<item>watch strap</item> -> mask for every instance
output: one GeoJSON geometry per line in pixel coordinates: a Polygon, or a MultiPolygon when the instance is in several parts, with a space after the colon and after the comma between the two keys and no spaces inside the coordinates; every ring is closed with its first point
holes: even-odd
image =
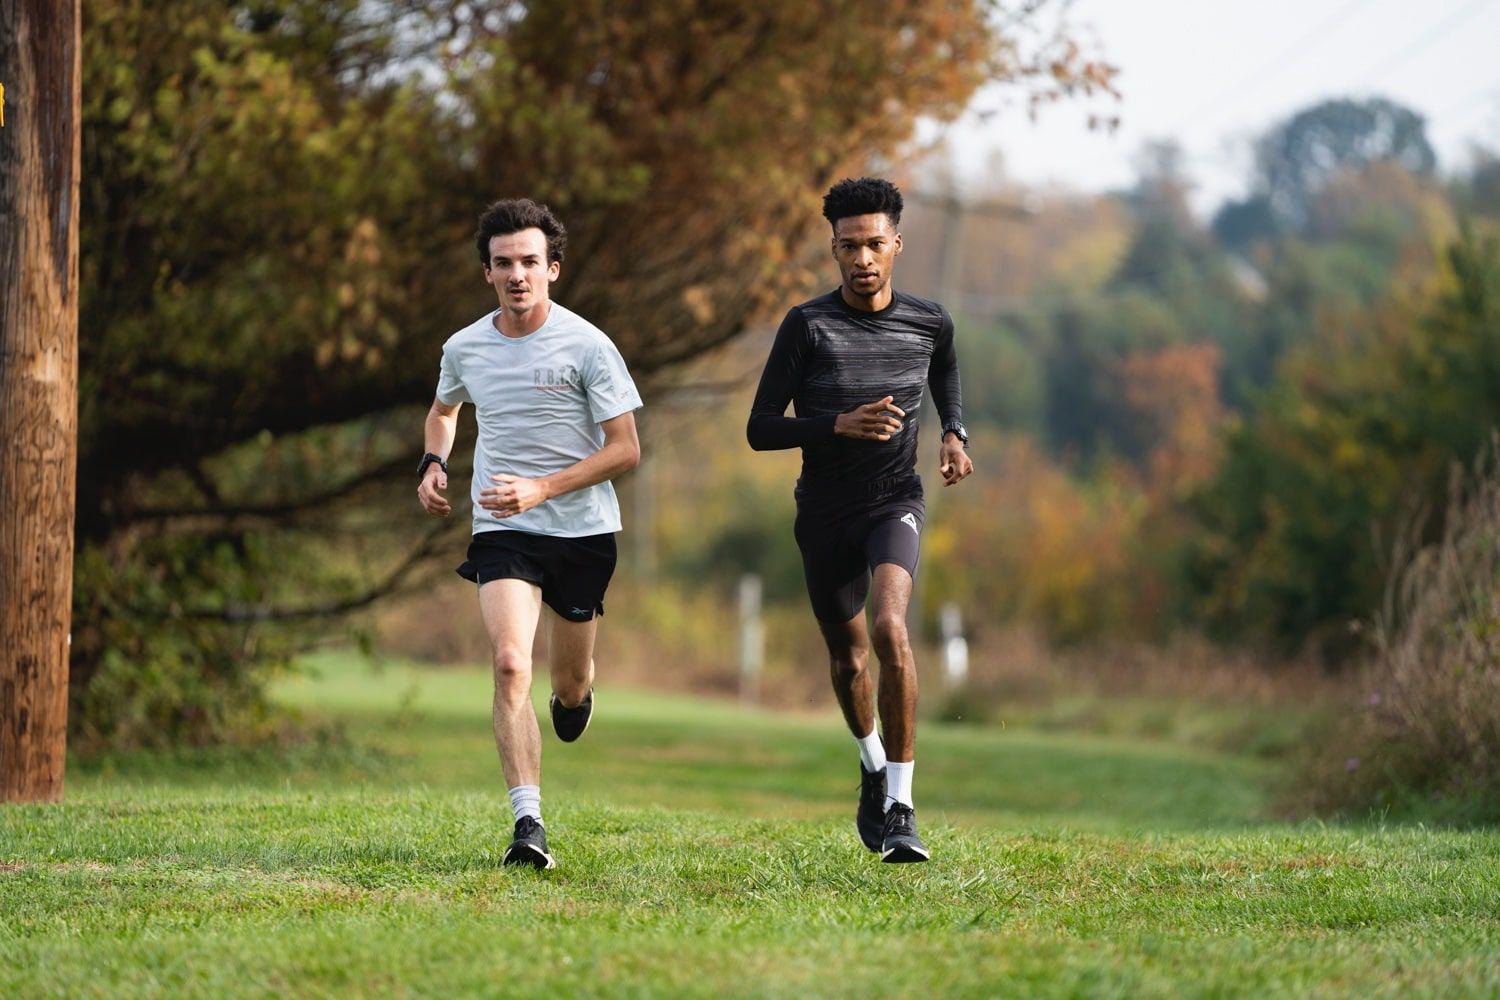
{"type": "Polygon", "coordinates": [[[950,432],[955,434],[966,447],[969,439],[966,429],[962,423],[958,421],[949,421],[942,426],[942,434],[945,435],[950,432]]]}

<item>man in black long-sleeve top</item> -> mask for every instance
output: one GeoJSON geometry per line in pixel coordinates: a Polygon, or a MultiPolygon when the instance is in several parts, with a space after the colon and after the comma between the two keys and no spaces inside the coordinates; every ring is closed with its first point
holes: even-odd
{"type": "Polygon", "coordinates": [[[921,862],[930,857],[916,830],[911,791],[915,739],[916,671],[904,620],[917,567],[925,511],[921,481],[916,472],[918,418],[924,387],[930,387],[943,432],[939,468],[947,487],[972,473],[961,416],[961,397],[952,318],[941,305],[893,290],[889,279],[903,244],[898,229],[903,199],[895,186],[883,179],[839,181],[824,197],[824,214],[833,228],[832,251],[841,271],[841,288],[792,308],[780,326],[753,404],[746,435],[755,451],[802,447],[795,530],[812,607],[830,652],[833,690],[861,752],[861,792],[856,824],[863,843],[887,862],[921,862]],[[880,663],[878,708],[887,744],[877,735],[875,686],[867,669],[871,640],[880,663]],[[873,607],[873,635],[866,629],[864,611],[867,595],[873,607]],[[785,416],[788,401],[794,404],[795,417],[785,416]]]}

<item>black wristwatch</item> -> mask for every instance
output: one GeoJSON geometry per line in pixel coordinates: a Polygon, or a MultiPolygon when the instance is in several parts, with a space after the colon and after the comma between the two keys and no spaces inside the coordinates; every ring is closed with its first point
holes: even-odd
{"type": "Polygon", "coordinates": [[[953,421],[945,424],[942,429],[944,437],[950,432],[956,435],[967,450],[969,439],[966,429],[962,423],[957,421],[953,421]]]}
{"type": "Polygon", "coordinates": [[[445,475],[448,474],[448,467],[445,461],[439,456],[433,453],[428,452],[423,455],[419,465],[418,474],[419,478],[424,477],[427,467],[434,462],[440,466],[445,475]]]}

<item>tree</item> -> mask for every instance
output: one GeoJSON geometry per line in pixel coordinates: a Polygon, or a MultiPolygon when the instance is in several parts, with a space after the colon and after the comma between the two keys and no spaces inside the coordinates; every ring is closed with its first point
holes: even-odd
{"type": "Polygon", "coordinates": [[[1228,636],[1262,638],[1286,651],[1311,647],[1334,661],[1358,648],[1349,623],[1370,618],[1380,601],[1390,540],[1414,510],[1434,514],[1427,525],[1429,539],[1440,529],[1448,469],[1473,462],[1500,424],[1500,243],[1466,234],[1448,247],[1440,287],[1417,310],[1398,301],[1378,303],[1344,329],[1330,319],[1317,340],[1290,350],[1255,412],[1228,435],[1226,460],[1194,501],[1198,519],[1185,589],[1205,622],[1228,636]]]}
{"type": "Polygon", "coordinates": [[[77,391],[79,119],[80,95],[80,0],[22,0],[0,6],[0,83],[6,84],[10,116],[0,132],[0,510],[4,511],[0,529],[0,801],[58,800],[63,787],[72,573],[77,391]]]}
{"type": "Polygon", "coordinates": [[[1216,212],[1211,223],[1211,229],[1216,238],[1226,247],[1247,256],[1252,253],[1257,244],[1269,242],[1281,235],[1281,230],[1268,197],[1263,194],[1255,194],[1243,200],[1225,202],[1216,212]]]}
{"type": "Polygon", "coordinates": [[[1419,176],[1431,175],[1437,159],[1425,133],[1425,119],[1417,112],[1382,97],[1363,100],[1343,99],[1325,101],[1302,111],[1266,134],[1256,145],[1257,188],[1268,198],[1276,217],[1298,232],[1308,224],[1311,202],[1325,184],[1340,172],[1360,170],[1374,163],[1392,162],[1419,176]]]}
{"type": "Polygon", "coordinates": [[[346,610],[412,580],[436,541],[377,516],[351,532],[347,518],[371,502],[402,503],[415,421],[404,409],[430,401],[441,339],[488,308],[470,235],[477,210],[498,196],[524,194],[549,202],[569,224],[572,248],[556,297],[611,332],[638,376],[648,381],[742,331],[750,318],[800,290],[808,275],[798,256],[828,182],[902,146],[920,116],[953,117],[986,80],[1033,80],[1044,92],[1105,87],[1109,75],[1054,33],[1022,52],[1014,25],[1038,26],[1037,3],[1011,10],[982,0],[886,3],[875,18],[860,4],[660,2],[491,5],[463,0],[98,0],[87,26],[85,242],[80,450],[89,474],[79,499],[81,641],[75,649],[75,692],[104,739],[149,681],[159,690],[200,691],[194,713],[156,702],[134,716],[137,731],[171,738],[178,720],[210,718],[232,695],[248,648],[264,659],[264,623],[346,610]],[[367,553],[326,551],[338,539],[373,540],[367,553]]]}
{"type": "Polygon", "coordinates": [[[1268,131],[1256,143],[1256,165],[1248,197],[1222,205],[1211,224],[1218,242],[1242,257],[1237,266],[1261,288],[1254,296],[1261,304],[1252,330],[1235,346],[1226,345],[1225,387],[1235,408],[1243,408],[1251,395],[1269,385],[1282,352],[1312,338],[1319,317],[1331,310],[1363,309],[1390,294],[1391,286],[1418,272],[1431,272],[1435,247],[1453,237],[1452,213],[1432,175],[1435,161],[1421,115],[1386,99],[1326,101],[1303,110],[1268,131]]]}

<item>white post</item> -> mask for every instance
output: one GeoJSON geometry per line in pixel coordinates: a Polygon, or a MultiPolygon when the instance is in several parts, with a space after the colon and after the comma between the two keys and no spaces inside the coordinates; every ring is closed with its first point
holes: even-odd
{"type": "Polygon", "coordinates": [[[750,704],[758,701],[760,675],[764,657],[764,630],[761,616],[762,594],[762,580],[757,574],[745,574],[740,579],[738,588],[740,693],[743,701],[750,704]]]}
{"type": "Polygon", "coordinates": [[[968,671],[968,644],[963,634],[961,610],[956,603],[946,602],[940,610],[940,626],[943,649],[944,675],[947,686],[951,689],[961,686],[967,679],[968,671]]]}

